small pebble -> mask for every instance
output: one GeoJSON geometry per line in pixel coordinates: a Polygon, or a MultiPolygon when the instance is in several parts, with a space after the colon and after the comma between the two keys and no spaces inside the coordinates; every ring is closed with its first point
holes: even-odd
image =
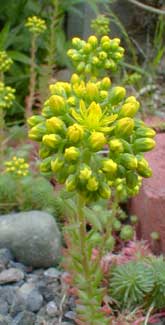
{"type": "Polygon", "coordinates": [[[52,317],[56,316],[58,312],[58,309],[56,303],[54,301],[50,301],[47,305],[46,307],[46,311],[49,316],[52,317]]]}

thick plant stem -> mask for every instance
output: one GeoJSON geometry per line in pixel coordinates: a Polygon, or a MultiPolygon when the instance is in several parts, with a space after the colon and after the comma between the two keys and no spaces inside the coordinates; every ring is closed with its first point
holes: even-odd
{"type": "Polygon", "coordinates": [[[4,141],[5,137],[4,133],[5,125],[4,114],[3,109],[4,108],[0,107],[0,162],[4,161],[3,160],[4,154],[4,141]]]}
{"type": "MultiPolygon", "coordinates": [[[[80,244],[80,248],[82,257],[82,261],[84,273],[84,276],[88,285],[87,285],[86,289],[88,297],[92,299],[92,284],[90,274],[90,268],[89,261],[87,255],[86,236],[86,223],[84,214],[83,209],[85,205],[84,199],[80,196],[78,198],[78,210],[79,228],[80,244]]],[[[90,325],[94,325],[94,320],[90,319],[86,324],[90,325]]],[[[91,303],[91,313],[92,314],[93,307],[91,303]]]]}
{"type": "Polygon", "coordinates": [[[31,53],[31,60],[30,77],[29,90],[29,94],[27,102],[26,111],[26,118],[28,118],[33,114],[32,110],[32,106],[33,106],[35,92],[36,82],[35,58],[36,52],[36,36],[34,33],[32,36],[31,53]]]}

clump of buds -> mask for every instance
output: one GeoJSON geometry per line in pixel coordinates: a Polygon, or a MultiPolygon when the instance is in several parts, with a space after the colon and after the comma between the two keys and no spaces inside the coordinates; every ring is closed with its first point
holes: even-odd
{"type": "Polygon", "coordinates": [[[96,76],[98,76],[101,70],[107,70],[116,71],[117,67],[117,63],[123,58],[124,50],[120,45],[120,39],[117,38],[111,39],[107,36],[103,36],[99,40],[95,35],[91,35],[87,41],[81,40],[80,38],[76,37],[72,39],[72,44],[73,48],[68,50],[68,55],[72,61],[75,68],[78,73],[83,75],[84,73],[96,76]]]}
{"type": "Polygon", "coordinates": [[[95,33],[95,34],[99,36],[106,35],[110,32],[109,22],[109,18],[104,15],[99,15],[97,18],[92,20],[91,27],[95,33]]]}
{"type": "Polygon", "coordinates": [[[46,29],[46,25],[44,20],[36,16],[31,16],[33,17],[28,17],[28,18],[25,25],[29,30],[32,34],[38,34],[36,35],[43,33],[46,29]]]}
{"type": "Polygon", "coordinates": [[[6,161],[4,164],[6,168],[5,169],[5,173],[9,173],[14,175],[15,176],[20,177],[27,176],[29,171],[29,164],[23,159],[25,158],[21,158],[14,156],[10,161],[6,161]]]}
{"type": "Polygon", "coordinates": [[[6,52],[4,51],[0,51],[0,72],[4,72],[8,71],[13,63],[12,59],[9,57],[8,56],[6,52]]]}
{"type": "Polygon", "coordinates": [[[15,94],[14,96],[15,90],[16,89],[14,89],[9,86],[4,86],[6,85],[2,82],[0,82],[0,107],[1,109],[10,108],[12,106],[13,102],[15,99],[15,94]]]}

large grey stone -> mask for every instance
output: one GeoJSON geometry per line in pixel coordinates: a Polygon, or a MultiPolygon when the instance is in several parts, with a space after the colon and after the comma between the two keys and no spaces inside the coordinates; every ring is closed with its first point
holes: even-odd
{"type": "Polygon", "coordinates": [[[14,256],[18,261],[22,262],[26,265],[29,265],[35,267],[48,267],[54,265],[57,261],[60,254],[61,242],[61,238],[60,233],[55,220],[53,216],[45,212],[37,211],[32,211],[28,212],[23,212],[1,216],[0,217],[0,248],[5,247],[11,250],[14,256]]]}

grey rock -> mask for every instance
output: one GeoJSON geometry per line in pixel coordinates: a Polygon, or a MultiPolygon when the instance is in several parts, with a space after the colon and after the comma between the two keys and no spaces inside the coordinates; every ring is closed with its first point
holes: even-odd
{"type": "Polygon", "coordinates": [[[5,300],[1,298],[0,301],[0,314],[3,315],[7,315],[8,313],[9,308],[8,304],[5,300]]]}
{"type": "Polygon", "coordinates": [[[17,292],[15,296],[12,304],[10,308],[10,314],[13,318],[14,317],[19,313],[26,310],[26,305],[25,301],[22,296],[20,296],[18,292],[17,292]]]}
{"type": "Polygon", "coordinates": [[[23,311],[19,313],[13,320],[11,324],[12,325],[33,325],[35,324],[36,316],[34,313],[27,311],[23,311]]]}
{"type": "Polygon", "coordinates": [[[48,267],[54,265],[57,261],[60,254],[61,242],[61,238],[60,233],[55,220],[53,216],[45,212],[37,211],[32,211],[28,212],[23,212],[1,216],[0,217],[0,247],[6,247],[11,250],[14,256],[18,261],[30,266],[37,267],[48,267]]]}
{"type": "Polygon", "coordinates": [[[5,248],[1,248],[0,251],[0,263],[6,264],[4,265],[7,266],[9,262],[13,259],[13,257],[9,249],[5,248]]]}
{"type": "Polygon", "coordinates": [[[64,316],[69,319],[72,320],[74,320],[76,316],[76,313],[72,311],[69,311],[65,313],[64,316]]]}
{"type": "Polygon", "coordinates": [[[0,262],[0,272],[4,270],[6,269],[4,268],[6,268],[4,263],[2,262],[0,262]]]}
{"type": "Polygon", "coordinates": [[[13,267],[18,269],[24,272],[28,272],[30,270],[31,272],[31,268],[29,268],[21,263],[12,261],[9,262],[9,267],[12,267],[13,269],[13,267]]]}
{"type": "Polygon", "coordinates": [[[23,279],[24,277],[24,273],[18,269],[14,268],[10,268],[10,269],[5,270],[0,273],[0,284],[4,284],[8,283],[17,282],[23,279]]]}
{"type": "Polygon", "coordinates": [[[41,294],[38,292],[39,291],[35,289],[31,291],[27,297],[26,302],[27,309],[33,312],[38,312],[42,306],[43,302],[43,298],[41,294]]]}
{"type": "Polygon", "coordinates": [[[44,272],[45,277],[52,279],[55,279],[60,278],[61,274],[61,272],[55,268],[52,267],[48,269],[44,272]]]}
{"type": "Polygon", "coordinates": [[[0,314],[0,325],[11,325],[12,320],[11,320],[10,316],[5,316],[0,314]]]}
{"type": "Polygon", "coordinates": [[[58,313],[58,308],[55,302],[54,301],[50,301],[47,305],[46,307],[46,311],[49,316],[52,317],[56,316],[58,313]]]}
{"type": "Polygon", "coordinates": [[[6,285],[0,288],[0,298],[2,298],[10,305],[12,305],[13,302],[17,293],[17,289],[11,285],[6,285]]]}

